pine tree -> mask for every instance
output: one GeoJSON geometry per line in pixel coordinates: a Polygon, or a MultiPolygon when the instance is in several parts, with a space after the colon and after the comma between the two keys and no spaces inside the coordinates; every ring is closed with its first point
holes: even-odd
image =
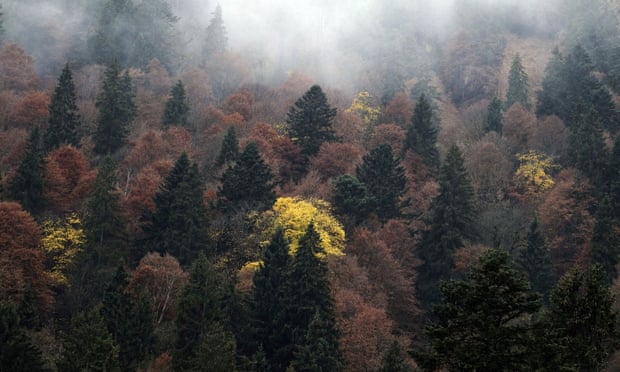
{"type": "Polygon", "coordinates": [[[619,259],[620,249],[620,239],[617,233],[618,227],[618,222],[614,217],[614,212],[609,197],[605,194],[601,199],[596,214],[596,222],[594,226],[591,243],[591,260],[593,264],[598,264],[604,272],[607,280],[607,284],[610,285],[614,282],[618,275],[617,267],[619,259]]]}
{"type": "Polygon", "coordinates": [[[522,64],[520,55],[517,53],[514,58],[509,73],[508,88],[506,96],[506,110],[516,103],[520,103],[522,107],[528,110],[530,109],[529,96],[529,89],[528,76],[522,64]]]}
{"type": "Polygon", "coordinates": [[[167,126],[173,125],[186,126],[188,125],[189,111],[190,109],[187,100],[183,83],[179,80],[175,86],[171,89],[171,96],[167,102],[164,111],[162,119],[163,124],[167,126]]]}
{"type": "Polygon", "coordinates": [[[503,126],[502,101],[498,97],[494,97],[488,107],[484,130],[487,132],[494,131],[501,134],[503,126]]]}
{"type": "Polygon", "coordinates": [[[203,49],[203,60],[207,61],[216,54],[225,51],[227,47],[227,41],[226,31],[222,17],[222,10],[219,4],[218,4],[213,14],[213,17],[207,27],[203,49]]]}
{"type": "Polygon", "coordinates": [[[227,163],[236,161],[239,156],[239,144],[236,132],[235,126],[230,126],[227,131],[222,143],[222,145],[218,156],[216,160],[216,165],[220,167],[227,163]]]}
{"type": "Polygon", "coordinates": [[[427,166],[432,169],[437,169],[440,163],[439,154],[436,144],[437,140],[437,128],[433,120],[433,111],[424,94],[421,94],[417,102],[412,119],[412,124],[408,129],[403,148],[403,152],[410,150],[421,156],[424,160],[427,166]]]}
{"type": "Polygon", "coordinates": [[[364,184],[354,176],[346,174],[337,178],[334,182],[333,206],[335,212],[343,218],[351,218],[353,225],[358,225],[367,218],[370,213],[376,209],[376,200],[370,193],[364,184]]]}
{"type": "Polygon", "coordinates": [[[20,326],[20,320],[14,306],[0,303],[0,371],[23,372],[29,372],[50,371],[44,364],[40,351],[33,345],[20,326]]]}
{"type": "Polygon", "coordinates": [[[600,118],[593,107],[579,101],[575,110],[575,115],[570,127],[569,148],[569,159],[572,165],[588,176],[593,185],[598,189],[602,186],[607,155],[600,118]]]}
{"type": "Polygon", "coordinates": [[[407,202],[401,202],[401,199],[405,192],[407,180],[404,174],[404,169],[400,164],[400,159],[394,158],[391,147],[386,144],[382,144],[363,157],[363,164],[356,166],[356,175],[359,181],[363,183],[375,202],[374,209],[381,222],[385,222],[389,219],[396,218],[401,216],[401,207],[407,202]]]}
{"type": "Polygon", "coordinates": [[[527,274],[532,286],[532,290],[543,295],[546,300],[553,285],[553,274],[550,253],[545,244],[543,236],[538,227],[538,221],[536,217],[532,223],[531,223],[527,234],[525,247],[520,251],[517,263],[523,270],[527,274]]]}
{"type": "Polygon", "coordinates": [[[51,98],[51,102],[49,108],[49,113],[48,126],[44,138],[45,152],[49,152],[65,144],[69,144],[77,147],[79,144],[79,136],[80,118],[76,101],[75,85],[74,85],[70,68],[68,62],[63,69],[58,81],[58,84],[51,98]]]}
{"type": "Polygon", "coordinates": [[[222,176],[221,181],[222,185],[218,190],[218,195],[225,199],[225,203],[237,207],[261,210],[267,210],[272,206],[276,198],[274,190],[273,175],[270,169],[264,162],[259,153],[257,144],[253,142],[248,144],[235,164],[231,164],[222,176]]]}
{"type": "Polygon", "coordinates": [[[96,106],[99,110],[99,114],[96,131],[93,137],[95,144],[94,151],[98,154],[112,154],[122,147],[129,132],[129,127],[137,114],[131,80],[127,71],[121,76],[120,65],[116,62],[107,68],[104,74],[101,91],[97,97],[96,106]]]}
{"type": "Polygon", "coordinates": [[[32,129],[27,141],[25,152],[15,174],[11,180],[8,189],[12,198],[20,203],[24,209],[32,214],[36,214],[43,209],[44,204],[43,193],[44,184],[43,183],[44,161],[43,149],[42,149],[39,129],[36,127],[32,129]]]}
{"type": "Polygon", "coordinates": [[[418,269],[417,289],[420,300],[427,306],[439,300],[439,293],[438,282],[449,279],[453,263],[452,253],[463,246],[465,240],[472,240],[476,238],[475,213],[473,202],[473,191],[460,149],[454,144],[449,149],[440,171],[439,182],[439,195],[433,200],[431,208],[430,229],[424,232],[417,254],[424,262],[418,269]]]}
{"type": "Polygon", "coordinates": [[[289,135],[293,141],[301,146],[303,155],[307,157],[316,155],[324,142],[332,142],[338,140],[332,128],[332,123],[336,115],[336,109],[329,106],[327,99],[320,86],[314,85],[299,99],[295,103],[288,112],[286,121],[289,126],[289,135]]]}
{"type": "Polygon", "coordinates": [[[531,330],[530,317],[537,312],[541,305],[540,295],[531,293],[529,284],[525,276],[514,268],[506,251],[491,249],[482,255],[477,266],[471,268],[464,281],[451,281],[441,284],[443,302],[434,307],[435,320],[426,327],[426,332],[432,342],[429,350],[418,355],[418,361],[426,370],[435,370],[439,367],[445,367],[449,370],[474,371],[499,371],[503,370],[516,371],[528,370],[527,359],[530,351],[531,339],[531,330]]]}
{"type": "Polygon", "coordinates": [[[175,163],[173,168],[163,182],[154,198],[156,209],[148,218],[148,222],[144,229],[148,236],[145,242],[149,250],[164,253],[168,253],[178,258],[182,265],[188,265],[201,252],[205,252],[207,246],[206,242],[207,234],[207,214],[203,196],[203,184],[196,164],[190,164],[187,154],[183,153],[175,163]]]}

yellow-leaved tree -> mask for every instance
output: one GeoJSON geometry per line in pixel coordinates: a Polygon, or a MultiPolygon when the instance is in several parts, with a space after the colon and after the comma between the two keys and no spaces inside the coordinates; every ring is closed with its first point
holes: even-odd
{"type": "Polygon", "coordinates": [[[537,195],[546,191],[552,188],[555,183],[549,172],[557,167],[551,158],[543,154],[531,150],[525,153],[517,155],[520,165],[515,174],[515,178],[517,185],[525,195],[537,195]]]}
{"type": "Polygon", "coordinates": [[[369,133],[378,120],[381,114],[381,110],[370,93],[366,91],[360,91],[354,98],[350,107],[346,111],[354,114],[361,118],[364,127],[362,131],[365,135],[369,133]]]}
{"type": "Polygon", "coordinates": [[[50,264],[50,275],[56,285],[69,285],[68,279],[66,275],[67,270],[74,261],[78,253],[82,251],[86,240],[84,232],[79,217],[74,213],[65,218],[58,220],[47,220],[43,222],[43,236],[42,243],[50,264]]]}

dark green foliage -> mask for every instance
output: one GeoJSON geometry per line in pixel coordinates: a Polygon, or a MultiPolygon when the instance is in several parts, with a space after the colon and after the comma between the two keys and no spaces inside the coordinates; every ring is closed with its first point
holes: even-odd
{"type": "Polygon", "coordinates": [[[301,146],[303,154],[307,157],[316,155],[324,142],[332,142],[338,140],[332,128],[332,122],[336,115],[336,109],[329,106],[327,99],[320,86],[314,85],[302,96],[288,112],[286,121],[289,126],[289,135],[293,141],[301,146]]]}
{"type": "Polygon", "coordinates": [[[591,259],[593,264],[599,264],[601,268],[604,272],[607,280],[607,284],[611,285],[618,276],[617,265],[619,260],[620,248],[620,239],[618,236],[618,222],[614,217],[614,212],[609,198],[605,194],[601,199],[596,214],[596,221],[591,242],[591,259]]]}
{"type": "Polygon", "coordinates": [[[58,84],[51,98],[51,103],[49,107],[49,113],[48,126],[44,138],[44,143],[46,152],[50,152],[64,144],[69,144],[75,146],[79,146],[79,136],[78,132],[80,125],[80,118],[76,101],[76,97],[75,88],[68,62],[63,69],[58,81],[58,84]]]}
{"type": "Polygon", "coordinates": [[[112,337],[107,328],[104,320],[100,313],[97,309],[93,309],[85,313],[79,313],[72,319],[70,332],[64,335],[62,344],[63,348],[61,359],[57,362],[57,367],[59,371],[77,372],[82,371],[103,371],[107,372],[120,371],[118,356],[118,347],[114,343],[112,337]]]}
{"type": "Polygon", "coordinates": [[[498,133],[502,133],[503,123],[502,102],[496,95],[490,103],[487,110],[487,115],[485,121],[485,126],[484,128],[485,132],[494,131],[498,133]]]}
{"type": "Polygon", "coordinates": [[[464,246],[464,241],[476,238],[475,213],[473,202],[473,189],[466,170],[461,152],[457,146],[453,145],[449,149],[440,171],[439,182],[439,195],[433,200],[431,208],[430,229],[424,232],[417,254],[424,262],[418,269],[417,292],[420,300],[427,306],[439,300],[439,292],[438,283],[449,278],[453,264],[452,254],[456,250],[464,246]]]}
{"type": "Polygon", "coordinates": [[[571,123],[570,129],[569,146],[568,150],[570,163],[585,174],[596,188],[600,189],[603,181],[604,173],[608,155],[606,151],[600,117],[592,106],[587,106],[581,101],[576,104],[575,115],[571,123]]]}
{"type": "Polygon", "coordinates": [[[296,349],[291,366],[298,372],[340,371],[344,367],[338,351],[338,340],[332,333],[335,328],[335,319],[331,318],[326,318],[317,310],[310,323],[302,344],[296,345],[296,349]]]}
{"type": "Polygon", "coordinates": [[[236,126],[230,126],[227,131],[222,143],[222,145],[218,156],[216,160],[216,165],[220,167],[227,163],[236,161],[239,156],[239,144],[238,139],[236,133],[236,126]]]}
{"type": "Polygon", "coordinates": [[[168,253],[178,258],[182,265],[188,265],[201,252],[205,252],[207,247],[207,214],[203,194],[204,186],[196,164],[190,164],[187,154],[183,153],[179,158],[163,182],[154,198],[156,209],[152,215],[148,216],[148,224],[143,228],[147,234],[146,243],[148,250],[163,253],[168,253]]]}
{"type": "Polygon", "coordinates": [[[274,190],[273,175],[270,169],[264,162],[259,153],[257,144],[253,142],[248,144],[235,164],[231,164],[222,176],[221,181],[222,185],[218,190],[218,195],[225,199],[225,203],[234,207],[232,208],[246,208],[260,210],[267,210],[272,206],[276,198],[274,190]]]}
{"type": "Polygon", "coordinates": [[[220,5],[218,4],[213,14],[213,16],[206,30],[206,31],[203,49],[203,61],[207,61],[216,54],[225,51],[227,46],[227,41],[226,31],[222,17],[222,11],[220,5]]]}
{"type": "Polygon", "coordinates": [[[198,348],[195,363],[188,371],[195,371],[197,372],[206,370],[216,372],[236,372],[236,350],[235,339],[233,334],[225,330],[221,323],[214,323],[208,325],[203,335],[202,342],[198,348]]]}
{"type": "Polygon", "coordinates": [[[469,371],[527,371],[527,359],[531,343],[531,328],[530,317],[540,309],[540,295],[531,293],[529,284],[525,276],[513,267],[506,251],[491,249],[482,255],[477,266],[471,268],[464,281],[450,281],[442,284],[443,303],[434,306],[436,320],[427,326],[426,331],[431,341],[431,349],[417,356],[419,363],[426,370],[433,371],[440,367],[446,367],[450,370],[469,371]]]}
{"type": "Polygon", "coordinates": [[[45,366],[40,351],[33,345],[20,327],[20,321],[14,306],[2,304],[0,302],[0,371],[23,372],[27,372],[50,371],[45,366]]]}
{"type": "Polygon", "coordinates": [[[389,348],[385,354],[383,360],[382,367],[380,372],[408,372],[413,370],[406,364],[404,352],[400,345],[397,341],[393,341],[389,348]]]}
{"type": "Polygon", "coordinates": [[[405,203],[400,201],[405,192],[407,180],[404,174],[404,169],[400,164],[400,159],[394,157],[390,146],[386,144],[382,144],[363,157],[363,164],[356,166],[356,175],[358,180],[363,183],[374,200],[374,209],[381,222],[385,222],[389,219],[396,218],[401,216],[401,208],[405,203]]]}
{"type": "Polygon", "coordinates": [[[620,136],[615,140],[613,149],[608,162],[606,176],[606,181],[608,190],[608,194],[612,208],[613,216],[616,221],[620,221],[620,136]]]}
{"type": "Polygon", "coordinates": [[[541,329],[540,340],[542,357],[540,361],[541,365],[553,366],[554,370],[571,371],[600,371],[608,357],[618,345],[617,323],[618,317],[617,311],[613,309],[613,297],[607,284],[607,277],[601,266],[595,265],[585,271],[575,267],[561,279],[551,293],[551,300],[548,308],[541,320],[541,329]]]}
{"type": "Polygon", "coordinates": [[[117,62],[113,62],[105,71],[101,90],[97,97],[96,106],[99,110],[96,132],[93,137],[95,144],[94,151],[98,154],[111,154],[115,152],[124,145],[127,136],[129,132],[129,127],[137,114],[131,80],[127,72],[121,75],[120,66],[117,62]]]}
{"type": "Polygon", "coordinates": [[[369,214],[376,209],[376,201],[373,195],[371,195],[365,185],[354,176],[346,174],[337,178],[334,182],[333,206],[336,213],[344,218],[350,218],[351,222],[356,225],[364,221],[369,214]]]}
{"type": "Polygon", "coordinates": [[[544,238],[538,227],[538,221],[536,217],[530,226],[526,238],[525,245],[519,253],[517,263],[527,275],[531,283],[532,290],[543,295],[546,300],[554,282],[550,253],[545,244],[544,238]]]}
{"type": "Polygon", "coordinates": [[[564,97],[567,87],[567,82],[563,76],[563,72],[565,64],[564,56],[555,48],[550,59],[547,64],[542,84],[542,90],[537,91],[537,101],[536,116],[556,115],[563,119],[565,122],[570,119],[570,108],[567,106],[571,103],[565,101],[566,97],[564,97]]]}
{"type": "Polygon", "coordinates": [[[165,108],[162,119],[163,125],[173,125],[186,126],[188,125],[189,109],[183,83],[179,80],[175,86],[171,89],[171,96],[167,102],[165,108]]]}
{"type": "Polygon", "coordinates": [[[528,76],[524,69],[523,65],[522,65],[520,56],[517,52],[513,60],[509,74],[508,87],[505,104],[507,109],[511,107],[515,103],[520,103],[522,107],[528,110],[530,109],[529,96],[529,89],[528,76]]]}
{"type": "Polygon", "coordinates": [[[39,130],[36,126],[32,130],[28,138],[25,151],[17,170],[10,182],[8,190],[12,199],[18,201],[26,211],[35,214],[42,210],[44,205],[43,190],[44,157],[39,130]]]}
{"type": "Polygon", "coordinates": [[[412,124],[408,129],[405,141],[403,148],[403,152],[410,150],[421,156],[424,160],[426,165],[432,169],[437,169],[440,163],[439,154],[436,144],[438,131],[433,119],[433,111],[424,94],[421,94],[417,102],[412,119],[412,124]]]}

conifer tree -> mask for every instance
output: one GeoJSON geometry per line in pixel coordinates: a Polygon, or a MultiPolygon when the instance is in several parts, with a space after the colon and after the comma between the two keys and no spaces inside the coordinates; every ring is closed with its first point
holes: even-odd
{"type": "Polygon", "coordinates": [[[20,203],[24,209],[34,215],[43,209],[44,204],[43,191],[44,186],[43,182],[44,162],[44,158],[39,129],[36,127],[32,129],[27,141],[25,152],[15,174],[11,180],[8,189],[12,198],[20,203]]]}
{"type": "Polygon", "coordinates": [[[567,107],[570,103],[565,101],[565,97],[561,96],[567,91],[567,82],[563,76],[565,61],[564,57],[556,47],[552,52],[552,55],[545,68],[544,77],[542,81],[542,89],[537,92],[537,100],[536,115],[539,117],[549,115],[556,115],[566,122],[569,118],[570,109],[567,107]]]}
{"type": "Polygon", "coordinates": [[[23,372],[37,372],[50,371],[44,364],[41,353],[31,342],[20,326],[20,320],[14,306],[0,303],[0,371],[23,372]]]}
{"type": "Polygon", "coordinates": [[[330,324],[330,320],[324,318],[317,309],[309,325],[305,336],[301,344],[296,345],[296,349],[291,365],[296,371],[301,372],[305,371],[309,372],[318,371],[340,371],[344,367],[338,351],[338,339],[331,334],[334,329],[334,323],[330,324]]]}
{"type": "Polygon", "coordinates": [[[433,111],[431,106],[424,94],[421,94],[417,102],[412,119],[412,124],[408,129],[403,149],[403,151],[410,150],[421,156],[424,160],[426,165],[432,169],[437,169],[440,163],[439,154],[436,144],[437,140],[437,128],[433,120],[433,111]]]}
{"type": "Polygon", "coordinates": [[[203,49],[203,61],[207,61],[216,54],[225,51],[227,47],[227,42],[228,42],[225,28],[222,17],[222,10],[219,4],[218,4],[213,14],[213,16],[206,30],[206,31],[203,49]]]}
{"type": "Polygon", "coordinates": [[[531,284],[533,291],[542,294],[546,300],[553,285],[553,271],[551,260],[550,253],[545,244],[543,236],[538,227],[538,221],[536,217],[532,223],[531,223],[527,234],[525,247],[520,251],[517,263],[523,270],[527,274],[531,284]]]}
{"type": "Polygon", "coordinates": [[[333,206],[335,212],[343,218],[351,218],[353,224],[357,225],[366,219],[370,213],[376,209],[376,200],[370,193],[364,184],[354,176],[346,174],[337,178],[334,182],[333,206]]]}
{"type": "Polygon", "coordinates": [[[598,264],[604,272],[607,280],[607,284],[610,285],[614,282],[618,275],[617,267],[619,259],[620,249],[620,239],[617,233],[619,227],[618,222],[614,217],[614,212],[611,205],[610,198],[606,195],[602,195],[596,214],[596,221],[594,227],[591,243],[591,259],[593,264],[598,264]]]}
{"type": "Polygon", "coordinates": [[[472,240],[476,238],[475,214],[473,203],[473,191],[460,149],[456,145],[452,145],[449,149],[439,174],[439,195],[433,200],[431,208],[430,229],[424,232],[417,254],[424,262],[418,269],[417,292],[421,301],[427,306],[439,300],[439,293],[438,282],[449,279],[453,263],[452,253],[463,246],[466,240],[472,240]]]}
{"type": "Polygon", "coordinates": [[[412,370],[405,362],[404,352],[401,347],[399,343],[395,340],[391,344],[384,356],[380,372],[411,372],[412,370]]]}
{"type": "Polygon", "coordinates": [[[588,106],[580,100],[576,108],[574,118],[570,127],[569,148],[568,150],[570,163],[585,174],[596,188],[601,188],[603,181],[605,166],[608,156],[606,150],[600,118],[596,111],[592,106],[588,106]]]}
{"type": "Polygon", "coordinates": [[[620,136],[617,136],[610,157],[607,163],[607,170],[605,179],[607,184],[608,194],[610,204],[614,219],[620,223],[620,136]]]}
{"type": "Polygon", "coordinates": [[[99,110],[96,132],[93,137],[95,144],[94,149],[95,153],[104,155],[113,153],[123,146],[130,129],[129,127],[137,114],[137,110],[134,101],[131,79],[127,71],[122,76],[118,62],[114,62],[105,70],[101,91],[97,97],[96,106],[99,110]]]}
{"type": "Polygon", "coordinates": [[[530,109],[529,98],[529,89],[528,76],[522,64],[520,55],[517,53],[514,58],[509,73],[508,88],[506,96],[506,109],[510,108],[515,103],[520,103],[522,107],[528,110],[530,109]]]}
{"type": "Polygon", "coordinates": [[[78,132],[80,125],[80,118],[76,101],[75,85],[74,85],[70,68],[68,62],[63,69],[58,81],[58,84],[54,91],[49,108],[49,113],[48,126],[44,138],[44,146],[47,153],[65,144],[69,144],[77,147],[79,144],[79,136],[78,132]]]}
{"type": "Polygon", "coordinates": [[[401,216],[401,208],[404,203],[400,200],[406,190],[406,178],[404,174],[404,169],[400,164],[400,159],[394,157],[390,146],[386,144],[382,144],[363,157],[363,163],[356,167],[356,174],[359,181],[363,183],[374,200],[374,210],[381,221],[385,222],[389,219],[401,216]]]}
{"type": "Polygon", "coordinates": [[[220,151],[218,156],[216,160],[216,165],[220,167],[229,162],[233,162],[237,160],[239,156],[239,144],[236,132],[235,126],[230,126],[227,131],[222,143],[220,151]]]}
{"type": "Polygon", "coordinates": [[[182,265],[188,265],[200,252],[205,252],[207,246],[206,242],[207,234],[207,217],[203,194],[203,184],[196,163],[191,164],[185,152],[179,158],[163,182],[154,198],[156,209],[148,218],[148,223],[144,228],[147,234],[146,245],[149,250],[164,253],[168,253],[178,258],[182,265]]]}
{"type": "Polygon", "coordinates": [[[314,85],[299,99],[295,103],[288,112],[286,121],[289,126],[289,135],[293,141],[301,146],[303,155],[310,157],[316,155],[324,142],[332,142],[338,140],[332,128],[332,123],[336,115],[336,109],[329,106],[327,99],[320,86],[314,85]]]}
{"type": "Polygon", "coordinates": [[[494,131],[501,134],[503,126],[502,103],[498,97],[494,97],[488,107],[487,111],[487,115],[485,121],[485,126],[484,128],[485,132],[494,131]]]}
{"type": "Polygon", "coordinates": [[[176,85],[172,88],[169,100],[167,102],[163,114],[162,121],[165,126],[175,125],[182,126],[188,126],[189,111],[189,107],[183,83],[179,80],[176,85]]]}
{"type": "Polygon", "coordinates": [[[248,144],[235,164],[231,164],[222,176],[221,181],[222,185],[218,190],[218,195],[226,200],[224,201],[234,207],[238,207],[261,210],[267,210],[272,206],[276,198],[274,190],[273,175],[270,169],[264,162],[259,153],[257,144],[253,142],[248,144]]]}

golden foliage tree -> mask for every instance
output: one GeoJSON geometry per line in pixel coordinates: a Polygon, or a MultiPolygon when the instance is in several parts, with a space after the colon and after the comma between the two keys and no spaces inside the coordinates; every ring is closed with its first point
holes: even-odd
{"type": "Polygon", "coordinates": [[[77,256],[83,249],[86,242],[86,238],[78,215],[74,213],[61,220],[45,220],[42,225],[43,232],[42,245],[47,255],[50,268],[50,276],[54,284],[59,285],[70,285],[66,273],[68,269],[74,262],[77,256]]]}
{"type": "Polygon", "coordinates": [[[549,172],[556,168],[552,159],[543,154],[538,153],[535,151],[531,150],[527,152],[517,155],[520,165],[515,174],[515,180],[519,189],[526,195],[538,195],[552,188],[555,183],[549,172]]]}

